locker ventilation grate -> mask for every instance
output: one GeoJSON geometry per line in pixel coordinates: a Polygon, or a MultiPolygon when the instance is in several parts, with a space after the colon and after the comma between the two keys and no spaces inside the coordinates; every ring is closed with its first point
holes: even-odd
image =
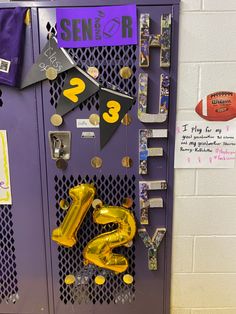
{"type": "Polygon", "coordinates": [[[2,90],[0,88],[0,107],[4,106],[3,105],[2,96],[2,90]]]}
{"type": "Polygon", "coordinates": [[[12,219],[11,206],[7,205],[5,206],[1,205],[0,208],[1,212],[0,217],[1,217],[0,228],[0,236],[1,234],[0,243],[0,299],[0,303],[2,303],[4,299],[7,303],[11,301],[11,302],[15,303],[16,299],[15,295],[17,294],[18,290],[18,286],[16,266],[16,259],[15,254],[14,239],[13,224],[12,219]]]}
{"type": "MultiPolygon", "coordinates": [[[[137,81],[135,76],[136,72],[136,45],[127,45],[123,46],[94,47],[88,48],[80,48],[66,49],[71,56],[82,69],[86,70],[88,66],[96,66],[99,70],[99,82],[106,87],[116,86],[119,90],[127,92],[130,96],[135,96],[137,91],[136,85],[137,81]],[[132,70],[133,74],[130,79],[123,80],[119,74],[119,69],[125,66],[129,66],[132,70]]],[[[57,102],[60,96],[65,79],[65,74],[61,74],[54,82],[50,82],[51,88],[50,87],[51,105],[55,107],[57,106],[57,102]]],[[[98,96],[96,94],[78,107],[81,109],[86,106],[89,111],[94,107],[97,111],[99,108],[98,96]]],[[[56,27],[52,25],[48,22],[46,26],[48,33],[56,34],[56,27]]]]}
{"type": "MultiPolygon", "coordinates": [[[[78,243],[72,248],[66,248],[58,245],[59,274],[60,298],[65,304],[70,303],[75,304],[87,303],[94,304],[98,303],[102,304],[133,302],[135,293],[135,283],[129,285],[125,285],[122,280],[122,274],[117,276],[107,273],[106,281],[104,285],[100,286],[94,284],[94,279],[97,274],[101,274],[104,270],[100,270],[96,267],[92,267],[89,275],[83,264],[82,250],[91,239],[100,234],[114,229],[114,224],[103,226],[93,223],[92,216],[93,211],[91,207],[78,233],[78,243]],[[77,284],[73,286],[67,286],[64,282],[64,277],[69,274],[73,274],[77,276],[77,284]],[[78,278],[81,278],[83,284],[78,284],[78,278]]],[[[83,179],[80,175],[78,178],[62,176],[61,178],[54,176],[56,196],[55,194],[57,212],[56,215],[58,227],[65,217],[66,212],[59,207],[59,203],[60,199],[64,199],[70,201],[68,194],[69,188],[85,182],[89,183],[93,182],[97,190],[97,197],[101,199],[105,204],[121,205],[122,199],[128,196],[133,198],[135,204],[135,176],[129,177],[127,175],[121,176],[119,175],[106,177],[103,175],[101,177],[95,176],[91,177],[87,176],[83,179]]],[[[115,251],[125,255],[129,261],[129,269],[125,272],[135,276],[135,243],[129,248],[121,247],[115,251]]],[[[132,209],[134,211],[135,205],[134,203],[132,209]]]]}

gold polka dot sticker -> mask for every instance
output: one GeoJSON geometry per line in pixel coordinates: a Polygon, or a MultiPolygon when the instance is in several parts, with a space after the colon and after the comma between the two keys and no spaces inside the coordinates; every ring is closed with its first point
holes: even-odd
{"type": "Polygon", "coordinates": [[[58,114],[53,114],[50,119],[50,121],[52,125],[57,127],[61,125],[63,122],[63,120],[62,116],[61,116],[58,114]]]}
{"type": "Polygon", "coordinates": [[[57,77],[58,73],[56,69],[52,67],[49,67],[46,71],[46,78],[50,80],[55,80],[57,77]]]}
{"type": "Polygon", "coordinates": [[[132,275],[126,274],[123,276],[123,279],[124,283],[128,284],[128,285],[133,283],[134,278],[133,277],[132,275]]]}
{"type": "Polygon", "coordinates": [[[71,285],[75,283],[75,279],[76,280],[74,275],[70,274],[66,276],[64,280],[64,281],[66,285],[71,285]]]}
{"type": "Polygon", "coordinates": [[[87,73],[95,79],[98,78],[99,74],[99,72],[98,68],[94,67],[88,67],[87,69],[87,73]]]}
{"type": "Polygon", "coordinates": [[[103,285],[104,284],[106,280],[104,276],[100,275],[97,275],[95,278],[95,283],[98,285],[103,285]]]}
{"type": "Polygon", "coordinates": [[[123,67],[121,68],[119,73],[122,78],[125,79],[129,79],[132,75],[133,73],[131,68],[129,67],[123,67]]]}
{"type": "Polygon", "coordinates": [[[92,206],[94,209],[99,208],[101,208],[103,206],[103,202],[99,199],[94,199],[93,203],[92,201],[92,206]]]}
{"type": "Polygon", "coordinates": [[[129,197],[127,197],[123,199],[122,206],[126,208],[131,208],[133,204],[133,199],[129,197]]]}
{"type": "Polygon", "coordinates": [[[59,203],[60,208],[64,210],[68,210],[68,209],[70,205],[68,201],[64,199],[61,199],[59,203]]]}
{"type": "Polygon", "coordinates": [[[126,168],[128,168],[132,167],[133,161],[132,163],[132,159],[128,156],[126,156],[122,158],[122,166],[126,168]]]}
{"type": "Polygon", "coordinates": [[[96,156],[91,159],[91,164],[93,168],[100,168],[102,165],[102,159],[99,157],[96,156]]]}
{"type": "Polygon", "coordinates": [[[89,118],[89,122],[93,125],[95,126],[99,125],[100,121],[100,118],[98,114],[91,114],[89,118]]]}
{"type": "Polygon", "coordinates": [[[130,115],[128,114],[127,113],[121,121],[122,124],[126,126],[130,125],[132,120],[130,115]]]}

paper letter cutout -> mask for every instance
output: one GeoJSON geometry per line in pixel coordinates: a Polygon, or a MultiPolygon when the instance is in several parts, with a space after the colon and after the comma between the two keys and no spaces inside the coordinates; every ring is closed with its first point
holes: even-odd
{"type": "Polygon", "coordinates": [[[139,54],[139,63],[140,67],[149,67],[149,47],[161,47],[160,56],[160,67],[166,68],[170,67],[170,63],[171,41],[171,14],[163,14],[161,17],[161,34],[150,34],[150,15],[146,13],[140,15],[140,46],[139,44],[140,49],[139,54]]]}
{"type": "Polygon", "coordinates": [[[143,241],[145,245],[148,249],[148,266],[149,270],[153,271],[157,270],[158,266],[157,256],[158,250],[159,247],[165,235],[166,231],[166,229],[164,228],[157,228],[152,238],[151,239],[146,229],[144,228],[141,229],[139,229],[138,232],[140,237],[143,241]]]}
{"type": "Polygon", "coordinates": [[[157,157],[163,156],[163,148],[148,148],[147,144],[148,140],[148,138],[167,138],[167,129],[140,129],[139,132],[139,174],[147,174],[147,161],[148,157],[159,156],[157,157]]]}
{"type": "Polygon", "coordinates": [[[157,114],[153,114],[147,113],[148,95],[148,74],[146,73],[140,73],[139,76],[139,82],[138,105],[138,117],[141,122],[148,123],[161,123],[166,121],[168,115],[169,99],[169,92],[170,80],[168,75],[162,74],[161,73],[160,80],[160,88],[159,107],[158,112],[157,114]]]}
{"type": "Polygon", "coordinates": [[[162,208],[163,206],[163,200],[160,196],[160,198],[151,198],[149,199],[148,195],[148,191],[151,190],[166,190],[167,188],[167,184],[165,180],[160,180],[162,181],[140,181],[139,184],[139,193],[140,213],[140,223],[143,225],[148,225],[149,223],[149,219],[148,214],[149,208],[155,208],[153,207],[162,208]]]}

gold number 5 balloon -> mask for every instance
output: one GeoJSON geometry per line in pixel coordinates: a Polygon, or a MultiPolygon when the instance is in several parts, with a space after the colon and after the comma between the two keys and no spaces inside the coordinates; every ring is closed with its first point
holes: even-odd
{"type": "Polygon", "coordinates": [[[85,260],[85,264],[91,263],[103,268],[111,270],[115,272],[120,273],[124,272],[128,267],[128,261],[126,257],[120,254],[116,254],[112,252],[113,249],[123,245],[129,242],[134,238],[136,231],[136,226],[135,219],[133,213],[129,210],[125,208],[116,206],[103,206],[103,207],[95,209],[93,215],[93,219],[95,223],[102,224],[114,223],[118,224],[118,229],[99,235],[89,242],[84,249],[83,254],[85,260]]]}
{"type": "Polygon", "coordinates": [[[96,191],[95,187],[90,184],[82,184],[77,186],[70,189],[69,191],[69,195],[73,200],[71,205],[63,221],[59,227],[53,230],[52,235],[52,240],[63,246],[70,247],[74,246],[76,242],[76,236],[77,232],[81,225],[87,212],[91,205],[95,195],[96,191]]]}

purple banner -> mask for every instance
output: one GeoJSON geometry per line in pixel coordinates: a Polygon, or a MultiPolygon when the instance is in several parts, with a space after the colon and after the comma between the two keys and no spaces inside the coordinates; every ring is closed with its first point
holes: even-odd
{"type": "Polygon", "coordinates": [[[57,24],[57,38],[59,47],[69,48],[103,46],[115,46],[122,45],[137,44],[137,24],[136,5],[126,5],[122,6],[108,6],[102,7],[80,8],[56,8],[57,24]]]}

